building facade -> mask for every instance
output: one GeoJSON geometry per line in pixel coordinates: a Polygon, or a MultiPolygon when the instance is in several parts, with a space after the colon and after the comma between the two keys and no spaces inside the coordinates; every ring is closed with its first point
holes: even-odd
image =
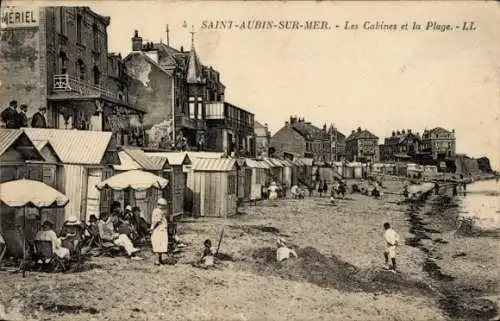
{"type": "Polygon", "coordinates": [[[33,115],[41,107],[47,107],[46,121],[49,128],[111,131],[116,135],[120,143],[142,144],[142,119],[145,111],[133,107],[129,104],[123,67],[119,63],[120,57],[108,53],[107,29],[111,18],[102,16],[85,7],[43,7],[39,8],[11,7],[3,10],[3,16],[14,16],[29,13],[30,18],[23,21],[7,20],[2,25],[0,44],[0,74],[3,84],[0,88],[0,105],[5,106],[9,101],[14,99],[29,106],[28,116],[33,115]]]}
{"type": "Polygon", "coordinates": [[[255,144],[256,146],[256,155],[263,156],[267,155],[269,147],[270,147],[271,136],[271,132],[269,131],[267,123],[266,122],[263,126],[260,122],[254,121],[255,144]]]}
{"type": "Polygon", "coordinates": [[[228,155],[238,156],[253,157],[256,155],[254,124],[254,115],[245,110],[227,102],[222,103],[212,103],[206,105],[207,138],[206,143],[206,150],[215,152],[220,151],[224,152],[228,155]]]}
{"type": "Polygon", "coordinates": [[[410,129],[406,130],[402,130],[392,131],[391,136],[384,139],[384,144],[380,145],[380,161],[384,162],[407,161],[415,161],[417,157],[420,152],[421,142],[421,138],[419,133],[413,133],[410,129]]]}
{"type": "MultiPolygon", "coordinates": [[[[332,125],[330,125],[327,131],[328,135],[330,136],[331,148],[331,162],[336,161],[341,161],[345,159],[346,136],[340,132],[332,125]]],[[[324,126],[324,131],[326,128],[326,123],[324,126]]]]}
{"type": "Polygon", "coordinates": [[[456,143],[455,130],[449,131],[441,127],[437,127],[430,130],[425,130],[422,135],[422,139],[421,152],[430,155],[434,161],[442,160],[453,159],[456,153],[456,143]]]}
{"type": "Polygon", "coordinates": [[[346,138],[346,149],[345,151],[347,161],[365,162],[369,162],[373,163],[379,161],[379,152],[378,137],[366,129],[364,130],[358,127],[358,129],[352,131],[350,136],[346,138]]]}
{"type": "MultiPolygon", "coordinates": [[[[148,113],[145,117],[144,124],[147,129],[167,123],[161,136],[166,138],[173,144],[177,136],[181,135],[186,138],[188,145],[195,147],[206,140],[207,122],[206,124],[205,109],[207,104],[220,103],[224,102],[225,87],[220,80],[220,73],[211,67],[207,67],[201,64],[198,57],[193,43],[190,51],[184,51],[183,47],[178,50],[165,43],[144,42],[136,30],[132,42],[132,51],[124,60],[127,72],[131,82],[130,91],[131,103],[135,106],[142,106],[148,113]]],[[[151,140],[153,145],[158,144],[158,139],[151,140]]]]}
{"type": "Polygon", "coordinates": [[[284,157],[284,153],[292,154],[305,157],[312,158],[316,161],[329,162],[331,158],[332,151],[331,147],[330,136],[326,131],[321,129],[302,119],[295,117],[290,117],[289,121],[285,122],[285,126],[283,127],[274,134],[271,139],[270,147],[274,149],[276,157],[284,157]]]}

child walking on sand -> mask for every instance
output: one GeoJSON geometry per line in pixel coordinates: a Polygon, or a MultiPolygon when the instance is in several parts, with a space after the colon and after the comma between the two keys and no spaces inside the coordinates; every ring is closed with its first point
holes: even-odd
{"type": "Polygon", "coordinates": [[[398,233],[391,228],[390,224],[386,222],[383,226],[385,230],[384,237],[385,241],[387,245],[385,252],[384,251],[385,264],[384,268],[385,268],[391,271],[396,272],[396,247],[398,246],[399,238],[398,233]],[[391,266],[389,266],[389,259],[391,259],[391,266]]]}

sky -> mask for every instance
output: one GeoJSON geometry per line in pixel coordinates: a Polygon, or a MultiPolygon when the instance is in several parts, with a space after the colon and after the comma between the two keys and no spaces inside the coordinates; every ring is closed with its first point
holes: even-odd
{"type": "Polygon", "coordinates": [[[366,128],[382,139],[396,129],[411,129],[415,132],[439,126],[456,131],[458,153],[465,153],[473,157],[488,156],[493,166],[500,169],[500,27],[500,3],[482,1],[462,2],[301,2],[137,1],[75,1],[67,2],[42,1],[42,5],[78,5],[84,3],[100,14],[110,16],[112,21],[108,29],[108,48],[125,56],[131,51],[131,38],[135,29],[147,41],[166,41],[166,24],[170,27],[169,40],[173,47],[191,48],[191,25],[195,33],[195,46],[201,62],[220,70],[222,82],[226,85],[226,100],[255,114],[256,121],[268,124],[272,132],[276,132],[292,114],[303,118],[320,127],[325,123],[333,123],[344,135],[359,127],[366,128]],[[203,20],[211,21],[232,20],[234,25],[249,20],[272,20],[277,23],[282,20],[326,20],[333,28],[329,30],[279,30],[201,29],[203,20]],[[408,22],[411,30],[413,21],[425,26],[430,21],[442,25],[461,26],[464,21],[475,21],[476,31],[411,31],[363,30],[362,25],[366,21],[400,25],[408,22]],[[344,30],[345,21],[361,26],[359,30],[344,30]]]}

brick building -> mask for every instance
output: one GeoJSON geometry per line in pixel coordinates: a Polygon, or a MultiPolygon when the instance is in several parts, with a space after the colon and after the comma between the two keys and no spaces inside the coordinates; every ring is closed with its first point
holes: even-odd
{"type": "Polygon", "coordinates": [[[391,136],[384,139],[384,144],[380,145],[380,160],[384,162],[405,161],[415,161],[419,154],[421,142],[421,138],[419,133],[413,133],[410,128],[407,130],[402,130],[392,131],[391,136]]]}
{"type": "Polygon", "coordinates": [[[456,152],[456,143],[455,130],[449,131],[441,127],[437,127],[430,130],[424,130],[422,136],[422,140],[421,151],[426,154],[430,154],[434,160],[443,160],[454,157],[456,152]]]}
{"type": "Polygon", "coordinates": [[[0,105],[5,107],[9,100],[15,99],[29,106],[28,117],[42,107],[47,107],[47,122],[49,127],[67,129],[74,128],[82,130],[113,131],[117,137],[119,143],[143,144],[141,121],[145,111],[132,107],[128,102],[127,83],[123,67],[120,62],[121,57],[108,53],[107,29],[111,18],[102,16],[85,7],[52,7],[30,8],[11,7],[3,10],[4,17],[17,17],[21,15],[28,15],[29,19],[7,19],[3,20],[0,44],[0,77],[2,81],[0,88],[0,105]]]}
{"type": "Polygon", "coordinates": [[[347,160],[351,161],[364,162],[369,162],[373,163],[379,161],[379,152],[378,137],[366,129],[363,131],[359,126],[358,129],[351,132],[351,135],[346,138],[346,148],[345,152],[347,160]]]}
{"type": "Polygon", "coordinates": [[[316,161],[329,162],[331,158],[332,151],[331,146],[330,137],[325,128],[323,130],[302,119],[295,117],[290,117],[289,121],[285,122],[285,126],[283,127],[274,134],[271,139],[270,147],[275,149],[275,156],[283,157],[285,153],[293,154],[312,158],[316,161]]]}

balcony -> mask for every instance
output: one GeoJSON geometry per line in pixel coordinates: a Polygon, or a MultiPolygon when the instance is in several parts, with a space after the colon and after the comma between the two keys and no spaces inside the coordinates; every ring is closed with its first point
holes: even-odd
{"type": "Polygon", "coordinates": [[[59,74],[54,76],[53,90],[57,93],[64,92],[69,92],[76,93],[82,96],[100,95],[117,100],[122,100],[118,93],[97,85],[92,84],[88,82],[74,78],[67,74],[59,74]]]}
{"type": "Polygon", "coordinates": [[[205,121],[204,120],[196,119],[189,118],[188,116],[184,115],[176,115],[175,118],[175,126],[178,127],[183,127],[191,129],[206,129],[205,121]]]}

